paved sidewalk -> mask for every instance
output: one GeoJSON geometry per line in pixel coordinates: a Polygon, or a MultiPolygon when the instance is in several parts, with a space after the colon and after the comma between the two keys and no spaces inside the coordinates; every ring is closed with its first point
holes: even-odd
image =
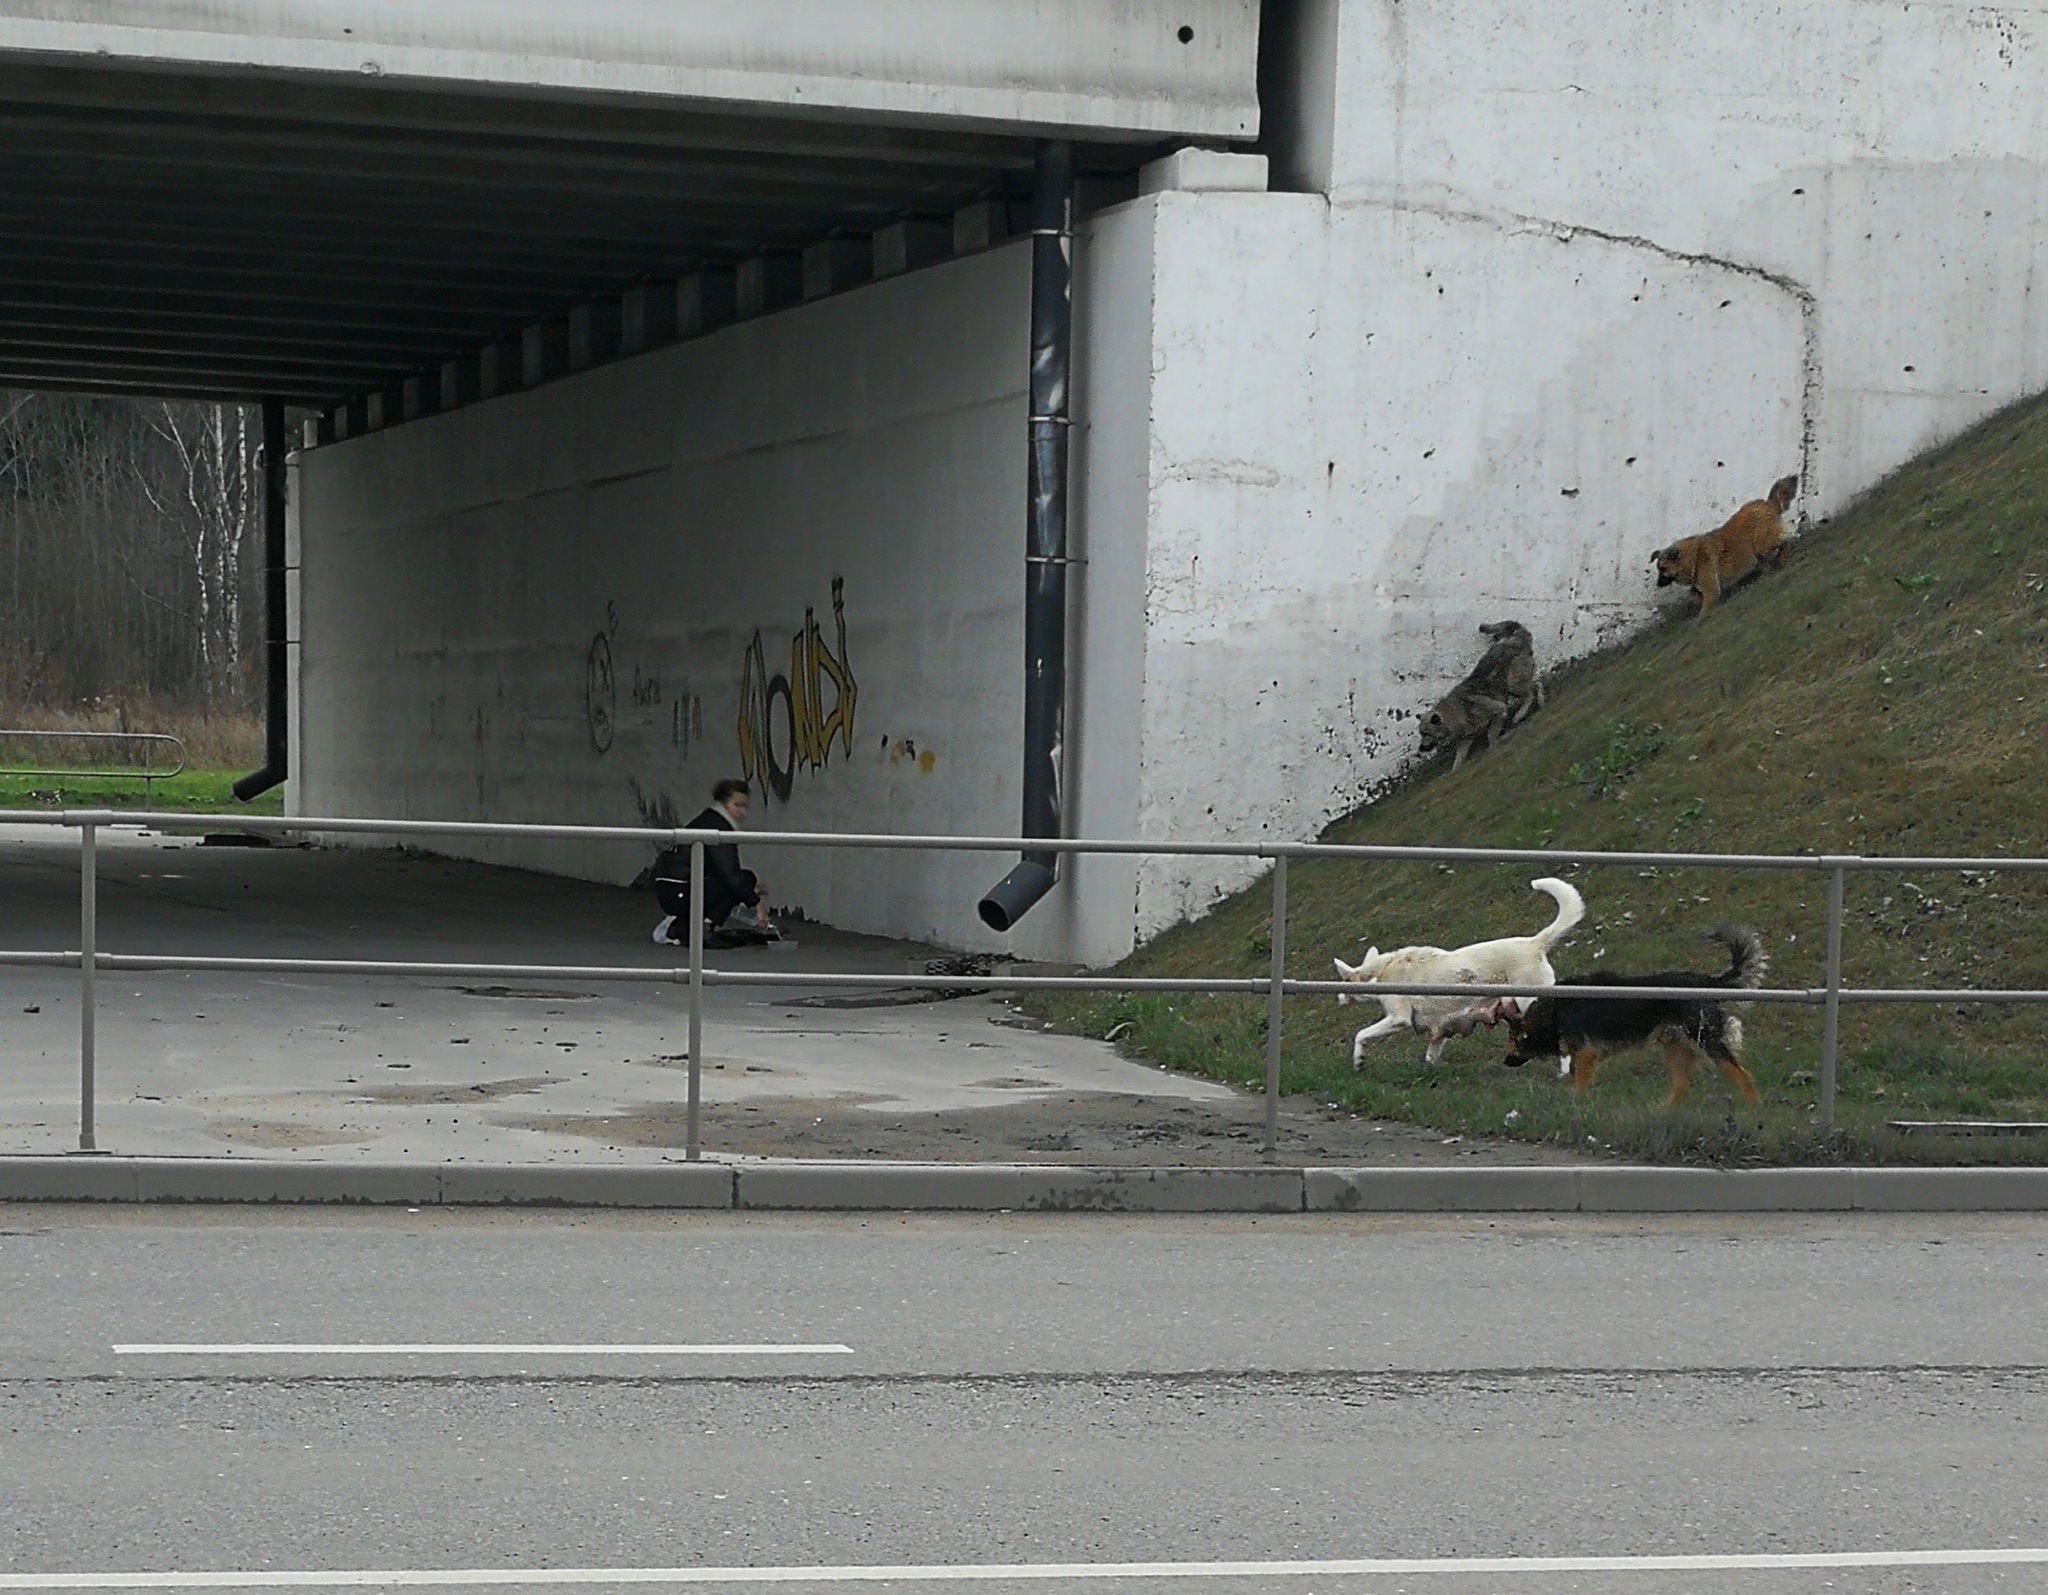
{"type": "MultiPolygon", "coordinates": [[[[664,1163],[682,1156],[687,1025],[683,988],[666,984],[460,981],[389,977],[105,973],[99,982],[99,1146],[141,1156],[231,1155],[373,1162],[664,1163]]],[[[817,972],[818,985],[779,992],[718,987],[706,990],[705,1144],[710,1155],[1115,1164],[1242,1163],[1256,1160],[1264,1112],[1258,1097],[1126,1059],[1102,1043],[1045,1032],[993,994],[938,1001],[916,981],[936,949],[800,924],[793,946],[716,954],[721,966],[817,972]],[[902,973],[904,987],[883,992],[832,987],[831,973],[902,973]]],[[[678,960],[647,937],[657,913],[647,893],[392,850],[221,847],[115,829],[101,836],[99,942],[105,952],[548,963],[665,968],[678,960]]],[[[60,1153],[76,1144],[78,980],[75,970],[0,970],[0,1153],[60,1153]]],[[[1281,1158],[1298,1164],[1557,1162],[1561,1155],[1525,1145],[1459,1142],[1290,1100],[1282,1121],[1281,1158]]],[[[77,852],[74,832],[0,826],[0,945],[59,950],[77,943],[77,852]]]]}

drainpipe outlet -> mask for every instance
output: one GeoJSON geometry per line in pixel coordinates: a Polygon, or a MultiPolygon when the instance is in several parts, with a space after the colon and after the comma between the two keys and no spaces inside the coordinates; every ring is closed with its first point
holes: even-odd
{"type": "Polygon", "coordinates": [[[1027,857],[1016,866],[982,898],[978,905],[979,916],[985,925],[998,932],[1007,932],[1052,889],[1057,880],[1056,867],[1035,857],[1027,857]]]}

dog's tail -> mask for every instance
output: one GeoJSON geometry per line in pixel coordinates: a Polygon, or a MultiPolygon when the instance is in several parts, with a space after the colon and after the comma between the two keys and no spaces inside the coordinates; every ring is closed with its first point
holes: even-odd
{"type": "Polygon", "coordinates": [[[1760,986],[1768,967],[1768,960],[1759,933],[1748,927],[1730,922],[1716,926],[1706,934],[1709,939],[1722,945],[1730,954],[1730,967],[1713,982],[1722,987],[1752,989],[1760,986]]]}
{"type": "Polygon", "coordinates": [[[1557,903],[1558,911],[1552,923],[1535,936],[1545,953],[1580,923],[1584,916],[1585,907],[1582,895],[1570,884],[1555,877],[1543,877],[1530,882],[1532,889],[1546,893],[1557,903]]]}

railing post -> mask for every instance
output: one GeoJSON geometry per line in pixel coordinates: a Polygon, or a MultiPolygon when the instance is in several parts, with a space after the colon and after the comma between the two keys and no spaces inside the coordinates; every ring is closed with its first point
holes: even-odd
{"type": "Polygon", "coordinates": [[[1841,946],[1843,923],[1845,870],[1839,864],[1829,870],[1826,944],[1824,1024],[1819,1072],[1818,1107],[1820,1127],[1824,1135],[1831,1135],[1834,1125],[1839,1005],[1841,985],[1841,946]]]}
{"type": "Polygon", "coordinates": [[[1277,1146],[1286,936],[1288,857],[1283,853],[1276,857],[1272,879],[1269,988],[1266,1045],[1264,1160],[1275,1161],[1277,1146]]]}
{"type": "Polygon", "coordinates": [[[690,960],[686,1161],[701,1160],[701,1063],[704,932],[704,879],[706,863],[705,843],[700,839],[691,842],[691,867],[689,897],[689,954],[690,960]]]}
{"type": "Polygon", "coordinates": [[[87,821],[80,830],[80,1103],[78,1151],[88,1153],[97,1151],[95,1126],[96,1058],[96,825],[87,821]]]}

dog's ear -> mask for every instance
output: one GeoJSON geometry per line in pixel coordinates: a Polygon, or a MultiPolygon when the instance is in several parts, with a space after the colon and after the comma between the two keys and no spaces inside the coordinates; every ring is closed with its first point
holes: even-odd
{"type": "Polygon", "coordinates": [[[1375,944],[1368,947],[1360,966],[1360,970],[1378,959],[1380,953],[1375,944]]]}
{"type": "Polygon", "coordinates": [[[1789,505],[1797,495],[1800,478],[1798,473],[1793,473],[1774,484],[1768,498],[1781,509],[1789,505]]]}
{"type": "Polygon", "coordinates": [[[1333,959],[1334,968],[1340,979],[1352,979],[1359,973],[1358,969],[1347,965],[1340,959],[1333,959]]]}

